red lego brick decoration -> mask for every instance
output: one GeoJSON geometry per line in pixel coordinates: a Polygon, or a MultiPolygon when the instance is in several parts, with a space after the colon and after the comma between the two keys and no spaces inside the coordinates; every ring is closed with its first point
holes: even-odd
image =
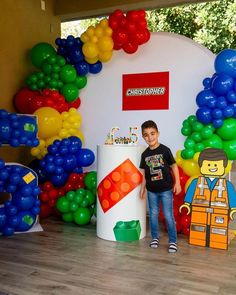
{"type": "Polygon", "coordinates": [[[142,175],[132,162],[128,159],[127,159],[112,171],[102,180],[98,186],[98,197],[102,208],[105,213],[130,193],[134,189],[141,183],[142,179],[142,175]]]}

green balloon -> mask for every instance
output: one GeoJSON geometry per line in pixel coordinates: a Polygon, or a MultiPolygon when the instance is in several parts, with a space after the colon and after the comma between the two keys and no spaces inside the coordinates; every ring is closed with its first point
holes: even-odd
{"type": "Polygon", "coordinates": [[[196,116],[194,115],[190,115],[187,119],[190,124],[193,125],[197,120],[196,116]]]}
{"type": "Polygon", "coordinates": [[[52,72],[52,65],[49,64],[45,62],[46,63],[43,63],[42,67],[42,71],[46,74],[48,75],[49,74],[52,72]]]}
{"type": "Polygon", "coordinates": [[[85,208],[86,206],[87,208],[89,204],[89,200],[84,198],[80,205],[80,207],[85,208]]]}
{"type": "Polygon", "coordinates": [[[182,126],[185,127],[191,128],[191,125],[187,119],[182,122],[182,126]]]}
{"type": "Polygon", "coordinates": [[[182,135],[187,136],[191,135],[192,131],[191,127],[183,126],[181,130],[182,135]]]}
{"type": "Polygon", "coordinates": [[[61,92],[64,96],[66,100],[66,101],[71,102],[72,102],[77,99],[79,95],[79,91],[77,87],[75,86],[77,85],[71,84],[64,84],[62,88],[61,87],[61,92]]]}
{"type": "Polygon", "coordinates": [[[48,83],[49,87],[49,88],[53,89],[57,89],[57,86],[58,84],[56,79],[50,79],[52,80],[48,83]]]}
{"type": "Polygon", "coordinates": [[[71,202],[70,205],[70,211],[74,212],[78,210],[79,207],[77,203],[73,202],[71,202]]]}
{"type": "Polygon", "coordinates": [[[51,44],[42,42],[37,44],[32,48],[30,53],[31,57],[31,62],[32,60],[33,65],[39,68],[41,67],[43,62],[48,58],[51,56],[56,55],[56,51],[55,50],[51,44]]]}
{"type": "Polygon", "coordinates": [[[78,204],[79,206],[81,204],[84,198],[84,196],[79,194],[76,194],[74,198],[74,202],[78,204]]]}
{"type": "Polygon", "coordinates": [[[73,220],[73,214],[71,213],[65,213],[61,215],[63,216],[62,217],[63,221],[68,222],[72,222],[73,220]]]}
{"type": "Polygon", "coordinates": [[[65,83],[71,83],[75,81],[77,74],[77,73],[74,67],[70,65],[66,65],[62,67],[61,66],[59,74],[60,76],[61,81],[65,83]]]}
{"type": "Polygon", "coordinates": [[[74,191],[70,191],[66,193],[66,196],[67,200],[72,201],[73,201],[76,194],[74,191]]]}
{"type": "Polygon", "coordinates": [[[192,127],[194,131],[198,132],[202,130],[204,125],[202,123],[195,121],[195,122],[192,127]]]}
{"type": "Polygon", "coordinates": [[[215,148],[219,148],[220,150],[223,146],[222,140],[221,139],[218,135],[214,134],[213,133],[212,137],[206,140],[203,140],[202,143],[204,144],[205,148],[210,147],[215,148]]]}
{"type": "Polygon", "coordinates": [[[193,132],[191,136],[191,140],[192,139],[196,142],[201,142],[202,140],[201,134],[198,132],[193,132]]]}
{"type": "Polygon", "coordinates": [[[74,222],[79,225],[84,225],[89,223],[90,221],[91,216],[90,211],[88,208],[80,208],[73,214],[74,220],[74,222]]]}
{"type": "MultiPolygon", "coordinates": [[[[61,69],[59,65],[58,64],[54,64],[53,66],[52,64],[52,71],[55,73],[59,73],[61,69]]],[[[58,75],[58,77],[59,77],[59,76],[58,75]]]]}
{"type": "Polygon", "coordinates": [[[223,141],[223,148],[226,153],[229,160],[236,160],[236,140],[232,140],[230,141],[223,141]]]}
{"type": "Polygon", "coordinates": [[[236,139],[236,119],[232,118],[227,118],[229,119],[225,119],[222,126],[221,127],[217,129],[216,133],[222,138],[220,139],[227,140],[232,140],[236,139]]]}
{"type": "Polygon", "coordinates": [[[195,152],[200,152],[204,150],[205,148],[204,144],[202,143],[196,143],[194,149],[195,152]]]}
{"type": "Polygon", "coordinates": [[[58,55],[56,57],[56,64],[60,66],[61,67],[65,65],[66,63],[65,57],[64,59],[62,56],[58,55]]]}
{"type": "Polygon", "coordinates": [[[187,138],[184,143],[184,147],[187,149],[193,149],[195,145],[195,141],[193,139],[189,138],[187,138]]]}
{"type": "Polygon", "coordinates": [[[97,184],[97,173],[96,171],[92,171],[88,173],[87,173],[84,179],[84,181],[86,188],[90,189],[88,190],[94,190],[92,189],[96,188],[97,184]]]}
{"type": "Polygon", "coordinates": [[[192,149],[185,149],[181,151],[181,155],[183,159],[192,159],[195,153],[196,152],[192,149]]]}
{"type": "Polygon", "coordinates": [[[88,190],[86,192],[85,200],[88,200],[88,204],[90,205],[94,204],[96,200],[96,196],[91,192],[88,190]]]}
{"type": "Polygon", "coordinates": [[[212,137],[213,133],[212,129],[208,127],[204,126],[206,127],[203,127],[203,128],[200,132],[202,138],[204,139],[208,139],[212,137]]]}
{"type": "Polygon", "coordinates": [[[64,197],[62,197],[57,200],[56,207],[58,210],[59,211],[62,213],[68,213],[70,211],[69,207],[70,203],[69,202],[66,198],[67,197],[62,196],[64,197]]]}
{"type": "Polygon", "coordinates": [[[77,76],[74,82],[76,86],[80,89],[84,88],[86,86],[87,82],[87,77],[85,76],[77,76]]]}
{"type": "Polygon", "coordinates": [[[51,55],[53,56],[49,56],[47,60],[49,64],[54,65],[56,62],[56,55],[51,55]]]}

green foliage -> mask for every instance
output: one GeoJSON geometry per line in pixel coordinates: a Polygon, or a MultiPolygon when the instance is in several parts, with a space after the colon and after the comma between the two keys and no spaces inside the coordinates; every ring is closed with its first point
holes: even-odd
{"type": "MultiPolygon", "coordinates": [[[[225,48],[236,48],[236,0],[220,0],[211,2],[194,4],[169,8],[165,8],[149,11],[147,11],[147,20],[149,28],[151,32],[164,31],[171,32],[183,35],[192,39],[208,48],[216,54],[225,48]]],[[[90,25],[94,25],[100,21],[100,18],[93,18],[84,20],[65,23],[62,24],[62,37],[65,37],[69,35],[80,36],[90,25]]]]}
{"type": "Polygon", "coordinates": [[[221,0],[212,2],[182,6],[172,8],[160,9],[147,12],[147,16],[149,28],[151,32],[162,31],[167,31],[183,35],[192,39],[210,49],[212,52],[217,53],[226,48],[236,48],[236,2],[233,0],[221,0]]]}

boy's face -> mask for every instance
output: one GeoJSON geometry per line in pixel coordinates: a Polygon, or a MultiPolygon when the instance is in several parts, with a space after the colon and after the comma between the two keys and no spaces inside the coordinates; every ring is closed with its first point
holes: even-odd
{"type": "Polygon", "coordinates": [[[200,169],[200,172],[204,175],[212,177],[218,177],[224,175],[225,171],[224,163],[223,160],[203,160],[202,165],[200,169]]]}
{"type": "Polygon", "coordinates": [[[143,138],[150,148],[155,148],[158,143],[159,132],[154,128],[146,128],[144,129],[142,134],[143,138]]]}

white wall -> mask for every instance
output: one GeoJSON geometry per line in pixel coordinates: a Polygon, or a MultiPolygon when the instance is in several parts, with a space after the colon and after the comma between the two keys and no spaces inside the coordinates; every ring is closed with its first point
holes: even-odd
{"type": "MultiPolygon", "coordinates": [[[[160,32],[158,33],[152,33],[149,42],[141,46],[136,53],[129,55],[121,51],[115,51],[111,60],[107,63],[103,64],[103,70],[98,74],[88,76],[88,85],[80,92],[81,106],[78,110],[82,116],[82,124],[81,129],[84,133],[85,138],[85,142],[84,146],[91,149],[96,153],[96,145],[104,143],[107,134],[111,128],[116,126],[120,127],[120,131],[115,135],[120,136],[128,136],[129,126],[138,126],[140,137],[139,144],[145,144],[141,137],[140,126],[145,120],[154,120],[157,124],[160,131],[160,141],[171,148],[174,156],[177,150],[182,149],[185,137],[181,133],[182,122],[190,115],[195,113],[197,109],[195,101],[196,96],[203,88],[202,81],[205,77],[210,76],[214,73],[214,63],[215,55],[210,51],[204,47],[185,37],[171,33],[160,32]],[[169,71],[170,75],[170,83],[169,110],[122,111],[122,74],[157,72],[163,71],[169,71]]],[[[96,161],[89,169],[96,169],[96,161]]]]}

